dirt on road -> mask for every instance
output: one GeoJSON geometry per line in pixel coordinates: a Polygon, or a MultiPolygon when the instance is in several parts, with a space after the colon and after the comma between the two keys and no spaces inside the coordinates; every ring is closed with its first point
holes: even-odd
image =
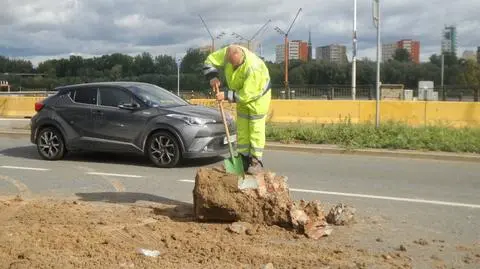
{"type": "MultiPolygon", "coordinates": [[[[164,268],[359,268],[412,268],[411,259],[402,251],[375,252],[354,245],[350,237],[351,229],[344,227],[335,230],[333,234],[319,240],[309,239],[305,236],[276,226],[254,225],[245,224],[246,232],[235,233],[229,223],[198,223],[193,221],[192,208],[190,204],[178,203],[171,205],[148,202],[131,204],[80,201],[72,199],[68,200],[25,199],[9,197],[0,198],[0,268],[164,268]],[[153,257],[139,253],[139,249],[154,250],[159,252],[159,256],[153,257]]],[[[472,263],[477,258],[472,252],[472,263]]]]}

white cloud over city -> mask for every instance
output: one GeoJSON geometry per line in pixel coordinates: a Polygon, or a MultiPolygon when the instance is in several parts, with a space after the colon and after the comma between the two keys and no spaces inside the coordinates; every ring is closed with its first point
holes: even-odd
{"type": "MultiPolygon", "coordinates": [[[[290,34],[290,39],[298,39],[307,40],[309,27],[312,33],[312,42],[314,47],[336,43],[346,45],[350,58],[352,32],[353,0],[320,1],[306,0],[289,1],[269,0],[258,1],[250,0],[228,1],[199,0],[195,1],[147,0],[0,0],[2,15],[0,19],[0,55],[30,59],[34,62],[54,57],[67,57],[71,54],[89,56],[113,53],[117,52],[135,54],[146,51],[156,55],[182,53],[188,48],[210,45],[210,38],[197,14],[202,15],[214,35],[223,32],[227,33],[218,43],[236,41],[230,33],[234,32],[249,38],[269,19],[273,20],[259,37],[262,42],[264,56],[274,61],[275,45],[282,43],[282,36],[273,29],[276,26],[286,30],[293,19],[298,9],[302,10],[290,34]]],[[[391,43],[401,39],[413,39],[421,41],[421,60],[428,60],[429,55],[440,51],[442,29],[445,25],[456,24],[458,35],[458,53],[460,57],[464,50],[475,50],[480,44],[480,17],[477,13],[480,8],[480,0],[460,0],[456,1],[438,0],[426,1],[406,0],[404,1],[382,1],[381,7],[382,25],[382,43],[391,43]]],[[[375,58],[376,42],[376,31],[372,22],[372,0],[358,0],[358,57],[375,58]]]]}

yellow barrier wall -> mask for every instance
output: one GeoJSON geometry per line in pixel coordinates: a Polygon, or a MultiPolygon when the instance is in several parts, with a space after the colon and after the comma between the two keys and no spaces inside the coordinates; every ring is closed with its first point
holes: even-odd
{"type": "MultiPolygon", "coordinates": [[[[375,101],[322,100],[272,100],[268,121],[274,122],[292,123],[296,122],[313,123],[327,123],[343,121],[348,118],[353,123],[375,122],[375,101]]],[[[425,125],[446,124],[457,127],[466,126],[480,126],[480,103],[468,102],[433,102],[411,101],[381,101],[380,108],[381,122],[390,120],[404,122],[414,126],[425,125]]],[[[0,117],[26,117],[35,115],[34,103],[45,97],[17,97],[5,96],[0,98],[0,117]]],[[[218,108],[217,101],[210,99],[191,99],[190,103],[218,108]]],[[[235,104],[224,103],[226,110],[231,112],[235,117],[235,104]]]]}
{"type": "MultiPolygon", "coordinates": [[[[298,122],[313,123],[325,123],[338,122],[349,118],[352,123],[356,123],[375,122],[376,112],[376,101],[321,100],[272,100],[269,116],[269,122],[288,123],[298,122]]],[[[444,124],[456,127],[471,126],[476,126],[480,127],[480,103],[468,102],[398,101],[380,101],[380,121],[391,121],[403,122],[413,126],[444,124]]],[[[218,104],[215,101],[210,99],[191,99],[190,103],[214,107],[218,104]]],[[[235,105],[229,104],[229,108],[234,111],[235,105]]]]}
{"type": "Polygon", "coordinates": [[[13,96],[0,96],[0,117],[29,117],[34,115],[35,111],[34,107],[36,102],[45,98],[46,97],[35,97],[13,96]]]}

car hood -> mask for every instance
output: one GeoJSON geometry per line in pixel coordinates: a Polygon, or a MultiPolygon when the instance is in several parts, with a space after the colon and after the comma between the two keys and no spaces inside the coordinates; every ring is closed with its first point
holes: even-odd
{"type": "MultiPolygon", "coordinates": [[[[167,108],[164,110],[168,113],[173,113],[186,115],[190,116],[203,118],[208,119],[212,119],[218,122],[222,122],[222,117],[219,111],[219,110],[214,109],[203,106],[197,105],[187,105],[183,106],[179,106],[175,107],[167,108]]],[[[230,113],[226,113],[227,121],[231,121],[232,120],[231,115],[228,114],[230,113]]]]}

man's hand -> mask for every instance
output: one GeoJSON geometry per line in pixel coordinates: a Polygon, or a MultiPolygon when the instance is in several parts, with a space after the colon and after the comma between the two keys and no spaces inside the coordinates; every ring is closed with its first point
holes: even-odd
{"type": "Polygon", "coordinates": [[[220,88],[220,84],[221,84],[219,79],[218,78],[214,78],[210,80],[210,84],[211,88],[215,91],[220,88]]]}
{"type": "Polygon", "coordinates": [[[216,95],[216,97],[217,101],[221,101],[225,100],[225,95],[223,91],[219,91],[216,95]]]}

